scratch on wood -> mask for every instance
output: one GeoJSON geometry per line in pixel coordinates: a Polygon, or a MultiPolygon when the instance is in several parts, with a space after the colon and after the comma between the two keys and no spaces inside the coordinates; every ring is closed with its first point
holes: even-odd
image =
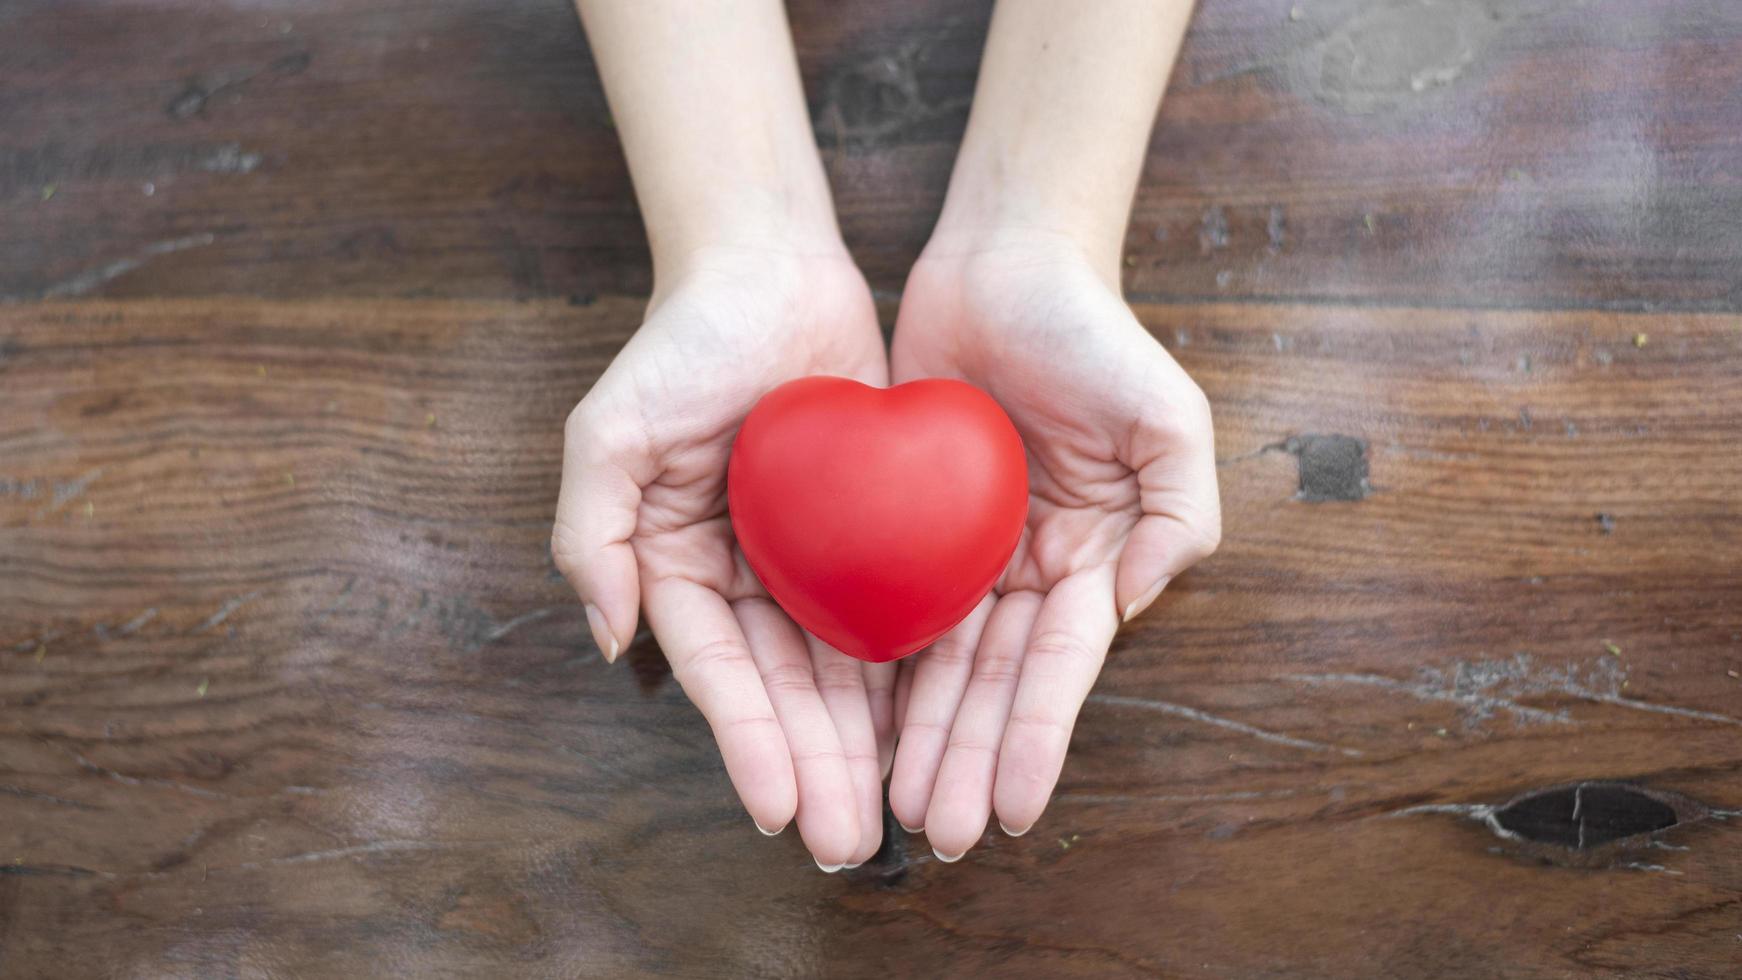
{"type": "Polygon", "coordinates": [[[38,517],[57,512],[86,493],[91,485],[105,473],[106,467],[96,467],[70,481],[55,483],[52,488],[51,502],[38,512],[38,517]]]}
{"type": "Polygon", "coordinates": [[[10,864],[0,864],[0,874],[16,876],[44,876],[89,877],[104,874],[84,867],[65,865],[33,865],[14,862],[10,864]]]}
{"type": "Polygon", "coordinates": [[[1112,706],[1127,707],[1163,713],[1240,733],[1265,742],[1321,752],[1337,752],[1354,758],[1363,754],[1360,750],[1336,746],[1278,733],[1174,703],[1150,699],[1111,695],[1090,695],[1089,701],[1112,706]]]}
{"type": "Polygon", "coordinates": [[[1380,675],[1360,673],[1292,674],[1284,679],[1310,684],[1344,684],[1368,686],[1405,694],[1419,699],[1457,703],[1466,708],[1465,726],[1473,728],[1499,710],[1512,714],[1517,722],[1576,723],[1565,711],[1549,711],[1518,704],[1516,698],[1545,695],[1566,697],[1641,711],[1740,726],[1742,719],[1710,711],[1647,702],[1622,695],[1629,671],[1625,663],[1609,655],[1581,664],[1554,665],[1540,663],[1523,651],[1509,659],[1456,662],[1442,669],[1424,668],[1414,682],[1380,675]]]}
{"type": "Polygon", "coordinates": [[[0,496],[17,496],[21,499],[28,500],[33,500],[40,494],[42,482],[36,479],[24,480],[0,478],[0,496]]]}
{"type": "Polygon", "coordinates": [[[1286,445],[1285,441],[1272,442],[1247,452],[1219,459],[1215,462],[1218,468],[1257,458],[1272,452],[1284,451],[1286,445]]]}
{"type": "Polygon", "coordinates": [[[1210,803],[1292,798],[1300,794],[1297,790],[1284,789],[1265,791],[1234,791],[1222,793],[1195,794],[1091,794],[1063,793],[1054,797],[1054,803],[1108,804],[1139,803],[1210,803]]]}
{"type": "Polygon", "coordinates": [[[499,639],[521,626],[545,618],[555,611],[553,607],[547,607],[534,610],[511,619],[491,629],[484,634],[482,642],[489,643],[499,639]]]}
{"type": "Polygon", "coordinates": [[[158,615],[158,608],[150,607],[126,623],[117,631],[118,635],[130,635],[136,632],[158,615]]]}
{"type": "Polygon", "coordinates": [[[152,258],[212,244],[216,238],[210,232],[154,242],[143,247],[134,255],[111,262],[49,286],[42,293],[43,298],[48,299],[75,297],[89,294],[108,282],[143,266],[152,258]]]}
{"type": "Polygon", "coordinates": [[[339,608],[345,604],[345,600],[352,594],[357,582],[357,576],[353,575],[347,579],[344,585],[331,602],[314,614],[313,621],[319,622],[333,615],[339,608]]]}
{"type": "Polygon", "coordinates": [[[1524,838],[1500,824],[1497,816],[1499,807],[1488,804],[1428,804],[1410,807],[1392,812],[1388,816],[1399,817],[1429,813],[1440,813],[1457,815],[1483,824],[1497,836],[1507,840],[1523,843],[1524,838]]]}
{"type": "Polygon", "coordinates": [[[210,616],[189,632],[193,634],[198,634],[211,629],[221,624],[238,609],[247,602],[257,597],[260,593],[256,591],[230,598],[217,610],[210,616]]]}
{"type": "MultiPolygon", "coordinates": [[[[210,872],[251,871],[280,866],[320,862],[374,853],[467,849],[526,845],[534,842],[523,840],[430,842],[406,840],[385,840],[329,850],[307,852],[225,866],[202,865],[201,880],[208,880],[210,872]]],[[[183,872],[172,870],[131,871],[122,872],[73,866],[35,866],[16,864],[0,865],[0,873],[27,875],[57,874],[75,876],[94,876],[113,880],[166,878],[183,872]]]]}
{"type": "Polygon", "coordinates": [[[65,630],[54,630],[40,635],[36,637],[23,640],[13,644],[12,651],[21,653],[36,650],[65,635],[65,630]]]}
{"type": "Polygon", "coordinates": [[[1329,673],[1325,674],[1290,674],[1284,679],[1311,685],[1359,685],[1403,693],[1422,700],[1439,701],[1458,704],[1466,708],[1466,726],[1472,728],[1498,711],[1506,711],[1522,722],[1573,724],[1573,720],[1564,712],[1544,710],[1521,705],[1508,698],[1453,686],[1441,686],[1438,674],[1431,680],[1411,683],[1381,675],[1358,673],[1329,673]]]}
{"type": "Polygon", "coordinates": [[[1592,701],[1623,707],[1636,710],[1733,725],[1742,725],[1742,719],[1717,713],[1671,705],[1656,704],[1625,697],[1617,693],[1580,692],[1568,691],[1592,701]]]}
{"type": "Polygon", "coordinates": [[[307,852],[252,862],[244,862],[223,870],[254,870],[271,866],[318,862],[368,854],[403,851],[442,850],[465,845],[408,840],[384,840],[371,843],[327,850],[307,852]]]}
{"type": "Polygon", "coordinates": [[[103,808],[84,802],[48,794],[37,792],[13,785],[0,784],[0,793],[24,799],[35,800],[87,811],[97,811],[103,808]]]}
{"type": "Polygon", "coordinates": [[[203,114],[211,100],[221,94],[230,93],[234,99],[245,86],[261,77],[297,75],[306,70],[313,60],[308,51],[299,51],[276,59],[263,67],[235,69],[217,72],[190,80],[187,85],[166,107],[167,114],[173,119],[182,120],[203,114]]]}
{"type": "Polygon", "coordinates": [[[100,639],[105,640],[132,635],[157,617],[159,610],[155,607],[150,607],[112,631],[100,623],[93,627],[93,631],[100,639]]]}
{"type": "Polygon", "coordinates": [[[194,796],[210,799],[229,799],[228,794],[192,786],[172,780],[148,777],[134,777],[95,763],[82,754],[67,746],[56,743],[51,743],[70,755],[82,769],[104,777],[127,786],[153,786],[173,789],[194,796]]]}

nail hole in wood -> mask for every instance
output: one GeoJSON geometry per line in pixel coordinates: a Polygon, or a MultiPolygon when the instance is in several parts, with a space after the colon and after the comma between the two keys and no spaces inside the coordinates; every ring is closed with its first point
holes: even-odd
{"type": "Polygon", "coordinates": [[[1297,458],[1299,471],[1299,489],[1295,499],[1305,502],[1360,501],[1374,491],[1369,482],[1369,469],[1365,442],[1350,436],[1337,434],[1326,435],[1304,434],[1287,439],[1281,448],[1297,458]]]}

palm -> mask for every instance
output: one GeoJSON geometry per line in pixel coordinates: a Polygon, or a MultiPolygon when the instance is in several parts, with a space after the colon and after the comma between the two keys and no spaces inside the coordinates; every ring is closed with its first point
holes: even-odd
{"type": "Polygon", "coordinates": [[[740,558],[726,510],[726,466],[737,427],[763,393],[783,382],[813,374],[835,374],[881,384],[885,374],[882,343],[862,287],[851,269],[841,268],[839,278],[821,276],[803,291],[760,288],[732,276],[686,285],[662,301],[599,384],[627,416],[618,425],[646,437],[645,474],[632,542],[645,577],[681,579],[712,590],[730,601],[765,595],[740,558]]]}
{"type": "Polygon", "coordinates": [[[1170,574],[1213,549],[1218,526],[1206,404],[1195,385],[1139,325],[1116,292],[1077,255],[1042,241],[923,261],[909,281],[895,340],[891,369],[896,382],[927,376],[961,377],[989,392],[1009,413],[1029,450],[1030,504],[1027,528],[993,598],[929,653],[904,666],[902,734],[890,791],[891,805],[905,824],[921,819],[940,854],[958,854],[977,839],[992,809],[1007,827],[1024,830],[1039,816],[1058,774],[1076,711],[1093,680],[1122,613],[1141,608],[1170,574]]]}
{"type": "Polygon", "coordinates": [[[757,825],[778,830],[796,815],[801,834],[821,864],[831,867],[866,859],[881,840],[878,714],[873,701],[893,684],[893,676],[874,673],[804,634],[769,600],[737,549],[726,508],[726,465],[736,429],[761,395],[788,379],[830,373],[880,385],[886,381],[884,352],[868,290],[847,257],[801,260],[758,254],[714,259],[654,302],[646,322],[572,414],[565,449],[564,487],[552,546],[560,565],[604,624],[600,644],[612,656],[642,607],[679,681],[713,726],[729,774],[757,825]]]}

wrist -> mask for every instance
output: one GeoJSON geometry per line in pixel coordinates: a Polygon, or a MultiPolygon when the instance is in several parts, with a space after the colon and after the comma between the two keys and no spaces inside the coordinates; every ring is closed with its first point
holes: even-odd
{"type": "MultiPolygon", "coordinates": [[[[804,308],[824,307],[843,297],[861,297],[869,307],[870,292],[860,271],[838,236],[809,238],[787,234],[788,228],[769,233],[714,235],[674,256],[668,263],[656,264],[654,288],[649,300],[650,312],[677,296],[701,296],[716,304],[724,297],[754,297],[756,302],[782,308],[792,303],[804,308]]],[[[816,326],[826,328],[838,320],[833,316],[818,317],[816,326]]],[[[758,330],[767,325],[752,320],[745,325],[758,330]]]]}
{"type": "Polygon", "coordinates": [[[942,260],[996,254],[1006,254],[1084,262],[1114,289],[1118,291],[1126,218],[1123,208],[1111,216],[1092,202],[1072,201],[1069,193],[1053,194],[1042,188],[1013,186],[997,178],[958,174],[952,180],[946,203],[926,249],[926,255],[942,260]]]}
{"type": "Polygon", "coordinates": [[[657,294],[667,283],[676,283],[708,271],[724,268],[754,273],[759,266],[787,266],[814,261],[851,261],[826,200],[822,207],[805,206],[754,190],[740,190],[718,206],[687,209],[681,221],[647,225],[657,294]]]}
{"type": "Polygon", "coordinates": [[[1033,269],[1086,268],[1117,295],[1121,288],[1119,264],[1123,239],[1073,225],[1069,220],[1051,220],[1051,216],[1016,210],[992,211],[969,211],[964,209],[940,219],[917,264],[933,269],[951,268],[959,275],[972,275],[975,269],[1007,269],[1013,267],[1033,269]]]}

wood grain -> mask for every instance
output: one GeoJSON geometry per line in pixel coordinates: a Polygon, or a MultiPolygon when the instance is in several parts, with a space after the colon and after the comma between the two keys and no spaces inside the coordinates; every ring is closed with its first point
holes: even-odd
{"type": "Polygon", "coordinates": [[[1020,840],[994,834],[962,864],[946,866],[897,828],[878,859],[842,876],[818,874],[796,839],[750,833],[706,731],[644,635],[614,669],[604,665],[546,551],[562,417],[636,325],[639,303],[209,300],[50,303],[0,310],[0,975],[1069,976],[1730,976],[1742,946],[1742,484],[1741,319],[1734,316],[1231,304],[1140,306],[1139,315],[1205,386],[1215,406],[1228,534],[1222,548],[1123,633],[1080,724],[1056,799],[1037,829],[1020,840]],[[1519,795],[1587,780],[1621,781],[1674,801],[1675,827],[1585,851],[1499,836],[1484,816],[1519,795]],[[1369,472],[1357,500],[1298,500],[1309,435],[1353,439],[1369,472]]]}
{"type": "MultiPolygon", "coordinates": [[[[951,867],[894,825],[877,860],[825,878],[793,838],[751,834],[706,731],[646,634],[607,669],[547,552],[563,418],[634,329],[648,280],[645,246],[608,111],[568,0],[13,1],[0,4],[0,976],[696,976],[1735,977],[1742,948],[1742,277],[1742,7],[1722,0],[1202,0],[1153,139],[1127,242],[1126,286],[1146,323],[1208,390],[1215,408],[1227,529],[1223,548],[1123,632],[1081,720],[1052,808],[1025,838],[993,836],[951,867]]],[[[939,206],[968,105],[990,0],[789,4],[815,126],[848,237],[888,312],[939,206]]]]}
{"type": "MultiPolygon", "coordinates": [[[[0,12],[0,298],[201,296],[522,298],[645,292],[649,284],[645,247],[611,122],[569,0],[331,0],[214,5],[197,0],[128,4],[91,0],[11,0],[0,12]]],[[[1742,100],[1742,5],[1717,0],[1202,0],[1156,130],[1129,238],[1128,289],[1140,297],[1548,308],[1742,310],[1742,100]]],[[[842,4],[804,0],[790,4],[813,115],[849,241],[878,289],[898,290],[935,217],[966,114],[991,3],[899,0],[842,4]]]]}

